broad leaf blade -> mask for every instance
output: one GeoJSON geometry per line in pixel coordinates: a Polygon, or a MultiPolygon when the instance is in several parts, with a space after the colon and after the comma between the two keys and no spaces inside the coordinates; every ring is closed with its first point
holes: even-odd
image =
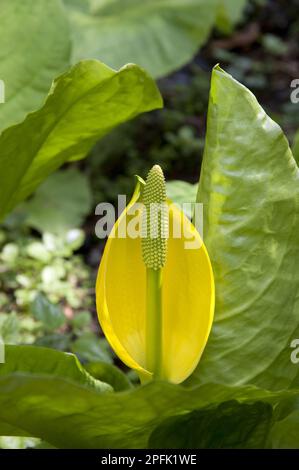
{"type": "MultiPolygon", "coordinates": [[[[28,436],[28,434],[23,430],[15,426],[12,426],[0,420],[0,436],[28,436]]],[[[1,446],[0,444],[0,448],[2,448],[1,446]]]]}
{"type": "Polygon", "coordinates": [[[138,388],[116,393],[103,393],[103,384],[96,386],[87,382],[81,372],[73,362],[74,358],[63,353],[35,347],[9,346],[7,350],[7,365],[0,365],[0,422],[22,430],[29,435],[42,438],[56,447],[67,448],[143,448],[147,446],[148,440],[153,430],[169,417],[197,410],[214,407],[229,400],[237,400],[241,403],[252,403],[260,401],[274,405],[282,399],[298,396],[298,390],[287,391],[272,393],[252,387],[229,387],[217,384],[209,384],[191,389],[166,383],[156,382],[138,388]]]}
{"type": "Polygon", "coordinates": [[[294,156],[298,165],[299,161],[299,132],[298,130],[295,136],[293,146],[292,148],[294,156]]]}
{"type": "Polygon", "coordinates": [[[178,68],[190,60],[207,38],[209,32],[214,22],[218,4],[218,0],[147,0],[102,0],[101,2],[64,0],[69,14],[74,43],[73,56],[74,61],[89,57],[98,58],[114,68],[118,68],[125,62],[135,62],[141,65],[155,77],[160,77],[178,68]]]}
{"type": "Polygon", "coordinates": [[[218,67],[213,70],[210,98],[206,144],[198,197],[198,201],[204,203],[204,240],[210,255],[214,271],[216,287],[216,317],[208,344],[194,378],[202,383],[214,380],[231,385],[251,383],[267,388],[280,389],[295,386],[299,380],[298,367],[290,361],[290,345],[292,338],[299,338],[299,299],[298,295],[299,275],[298,267],[299,259],[298,231],[299,227],[299,172],[286,139],[278,125],[267,116],[251,92],[218,67]]]}
{"type": "Polygon", "coordinates": [[[299,449],[299,413],[298,409],[289,414],[283,419],[276,422],[273,427],[269,436],[269,444],[271,444],[272,448],[293,449],[299,449]]]}
{"type": "Polygon", "coordinates": [[[242,404],[232,400],[221,404],[215,408],[195,411],[182,416],[170,418],[157,427],[149,438],[149,446],[153,448],[189,449],[200,448],[218,449],[221,448],[265,448],[272,422],[273,409],[271,405],[267,403],[259,402],[252,404],[242,404]]]}
{"type": "Polygon", "coordinates": [[[75,355],[68,353],[64,353],[51,349],[35,346],[20,346],[6,345],[5,350],[5,363],[0,365],[0,376],[8,376],[13,373],[22,374],[29,376],[52,376],[56,378],[62,378],[68,381],[71,381],[94,390],[102,392],[111,391],[111,387],[106,383],[96,380],[84,370],[75,355]]]}
{"type": "Polygon", "coordinates": [[[0,137],[0,146],[1,150],[0,159],[0,182],[1,190],[0,213],[2,217],[18,203],[30,195],[39,184],[52,172],[71,158],[83,158],[95,142],[106,134],[117,125],[130,119],[142,112],[148,111],[161,106],[162,102],[159,92],[154,82],[142,69],[134,65],[128,65],[117,72],[95,60],[87,60],[79,63],[55,81],[45,104],[41,109],[31,114],[19,125],[6,129],[0,137]]]}
{"type": "Polygon", "coordinates": [[[45,99],[53,78],[66,69],[69,63],[70,53],[70,36],[67,18],[59,0],[41,0],[37,1],[27,0],[1,0],[0,21],[1,26],[0,33],[0,78],[5,82],[5,103],[0,106],[0,130],[21,121],[27,113],[39,108],[45,99]]]}

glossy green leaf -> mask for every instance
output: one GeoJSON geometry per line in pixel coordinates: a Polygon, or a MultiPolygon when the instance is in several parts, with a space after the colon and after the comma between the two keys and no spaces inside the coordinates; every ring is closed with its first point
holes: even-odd
{"type": "Polygon", "coordinates": [[[216,288],[216,302],[215,319],[210,338],[193,380],[201,383],[215,381],[232,385],[237,385],[249,383],[275,390],[296,386],[299,381],[299,367],[291,361],[291,341],[299,336],[299,273],[298,269],[299,257],[298,233],[299,227],[299,171],[286,139],[280,127],[268,117],[251,92],[218,67],[213,70],[210,97],[205,151],[198,196],[198,201],[204,203],[204,238],[213,266],[216,288]]]}
{"type": "Polygon", "coordinates": [[[60,0],[40,0],[36,1],[28,0],[1,0],[0,21],[1,26],[0,33],[0,79],[4,81],[5,87],[5,103],[0,106],[0,130],[23,120],[27,113],[37,109],[45,99],[53,78],[66,69],[69,63],[70,53],[70,35],[68,22],[60,0]]]}
{"type": "Polygon", "coordinates": [[[298,130],[295,136],[293,145],[292,149],[294,157],[296,160],[298,165],[299,161],[299,132],[298,130]]]}
{"type": "Polygon", "coordinates": [[[54,83],[44,106],[39,110],[31,114],[20,124],[6,129],[0,137],[1,154],[0,159],[0,182],[1,190],[0,213],[1,217],[11,210],[15,205],[24,199],[52,172],[69,159],[83,158],[98,139],[102,137],[119,124],[132,118],[138,114],[162,106],[162,101],[158,90],[152,79],[141,69],[136,65],[127,65],[117,72],[95,60],[88,60],[79,63],[57,79],[54,83]]]}
{"type": "Polygon", "coordinates": [[[93,57],[103,61],[112,67],[117,68],[125,62],[135,62],[141,65],[155,77],[160,77],[178,68],[190,60],[207,38],[209,32],[214,22],[219,0],[101,0],[64,0],[69,13],[74,45],[73,52],[73,61],[88,57],[93,57]]]}
{"type": "Polygon", "coordinates": [[[217,449],[222,448],[265,448],[272,423],[273,410],[271,405],[267,403],[259,402],[252,404],[241,404],[236,401],[229,401],[220,404],[217,408],[195,411],[182,416],[169,418],[154,430],[149,440],[149,447],[154,448],[188,449],[201,448],[217,449]]]}
{"type": "Polygon", "coordinates": [[[5,345],[5,363],[0,365],[0,377],[9,376],[12,374],[30,376],[40,376],[40,375],[58,378],[62,378],[68,381],[73,381],[83,386],[93,390],[97,390],[101,392],[111,391],[111,387],[107,384],[95,379],[84,370],[77,358],[73,354],[60,352],[52,349],[34,346],[21,346],[5,345]]]}
{"type": "Polygon", "coordinates": [[[297,409],[292,412],[285,417],[281,420],[277,421],[274,425],[269,436],[269,442],[272,448],[293,449],[299,449],[299,410],[297,409]]]}
{"type": "Polygon", "coordinates": [[[208,384],[189,389],[164,382],[153,382],[141,387],[115,393],[105,392],[107,385],[90,378],[79,365],[74,356],[42,348],[21,346],[7,346],[6,351],[6,364],[0,366],[0,434],[10,426],[11,431],[16,427],[16,432],[21,432],[34,437],[39,437],[56,447],[67,448],[143,448],[148,445],[148,440],[154,429],[171,416],[181,415],[196,410],[216,407],[229,400],[236,400],[242,403],[252,403],[260,401],[274,405],[282,399],[298,396],[298,390],[294,390],[272,393],[249,386],[241,387],[232,387],[216,384],[208,384]]]}
{"type": "Polygon", "coordinates": [[[48,232],[57,234],[64,233],[68,230],[80,226],[91,209],[92,199],[91,191],[88,178],[84,174],[73,168],[58,171],[48,177],[36,191],[34,195],[22,208],[27,213],[26,224],[42,232],[48,232]]]}

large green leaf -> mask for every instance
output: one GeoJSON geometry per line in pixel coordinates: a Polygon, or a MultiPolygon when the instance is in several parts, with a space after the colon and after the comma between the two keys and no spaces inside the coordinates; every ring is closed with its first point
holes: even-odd
{"type": "Polygon", "coordinates": [[[35,110],[43,103],[53,79],[68,66],[70,54],[70,36],[68,23],[65,13],[59,0],[2,0],[0,11],[0,78],[5,82],[5,104],[0,106],[0,131],[22,120],[28,112],[35,110]]]}
{"type": "Polygon", "coordinates": [[[64,0],[69,12],[74,44],[73,61],[88,57],[98,58],[114,68],[118,68],[125,62],[135,62],[146,68],[154,77],[160,77],[178,68],[190,60],[207,38],[209,32],[214,22],[219,0],[77,0],[64,0]]]}
{"type": "Polygon", "coordinates": [[[299,162],[299,132],[298,130],[295,136],[292,150],[293,150],[294,157],[296,160],[298,164],[299,162]]]}
{"type": "Polygon", "coordinates": [[[1,189],[0,212],[1,218],[18,203],[32,193],[37,186],[52,172],[65,162],[71,158],[75,159],[84,157],[95,142],[119,124],[132,118],[138,114],[162,106],[162,101],[158,90],[152,79],[141,69],[136,65],[127,65],[117,72],[95,60],[87,60],[79,63],[57,79],[54,83],[46,102],[41,109],[31,114],[20,124],[6,129],[0,137],[0,185],[1,189]]]}
{"type": "Polygon", "coordinates": [[[299,447],[299,410],[297,409],[292,412],[282,419],[276,422],[271,430],[269,437],[269,442],[273,448],[280,448],[287,449],[285,448],[298,449],[299,447]]]}
{"type": "MultiPolygon", "coordinates": [[[[298,396],[298,390],[272,393],[249,386],[232,388],[224,385],[208,384],[190,389],[163,382],[153,382],[141,387],[116,393],[106,391],[104,383],[90,381],[90,376],[86,377],[74,357],[61,352],[48,350],[44,348],[21,346],[6,346],[6,364],[0,366],[0,435],[9,429],[12,434],[39,437],[56,447],[79,448],[127,448],[146,447],[150,436],[156,427],[162,424],[164,420],[172,416],[185,414],[195,410],[212,409],[229,400],[236,400],[241,403],[265,402],[273,406],[282,399],[298,396]]],[[[261,413],[261,424],[266,417],[261,413]]]]}
{"type": "Polygon", "coordinates": [[[299,278],[299,246],[298,241],[299,219],[299,171],[286,139],[280,127],[268,117],[251,92],[218,67],[213,72],[211,87],[205,151],[197,201],[204,202],[204,239],[210,255],[214,271],[216,288],[216,316],[208,344],[193,380],[203,383],[214,380],[231,385],[251,383],[270,389],[279,389],[297,386],[299,379],[299,367],[291,362],[291,341],[299,336],[299,298],[298,294],[299,278]]]}
{"type": "Polygon", "coordinates": [[[63,378],[67,381],[73,381],[90,389],[97,390],[101,392],[106,392],[112,390],[111,386],[105,383],[95,379],[85,371],[78,360],[75,355],[68,353],[64,353],[51,349],[35,346],[18,346],[6,345],[5,350],[5,363],[0,365],[0,376],[8,376],[12,374],[23,374],[28,376],[41,375],[48,375],[57,378],[63,378]]]}
{"type": "Polygon", "coordinates": [[[172,448],[184,449],[188,448],[192,449],[197,448],[262,448],[266,447],[270,429],[272,424],[273,414],[273,410],[270,404],[261,402],[257,402],[252,404],[241,404],[236,401],[227,401],[214,408],[196,411],[181,416],[169,418],[154,430],[149,440],[149,446],[153,448],[172,448]]]}
{"type": "MultiPolygon", "coordinates": [[[[76,382],[82,386],[102,392],[111,392],[112,387],[106,383],[96,379],[90,375],[83,369],[76,356],[69,354],[62,354],[55,350],[34,346],[6,346],[5,355],[5,363],[0,365],[0,376],[11,376],[11,374],[17,377],[20,373],[21,376],[35,376],[36,373],[48,377],[62,378],[68,382],[76,382]]],[[[30,430],[23,428],[15,421],[7,420],[1,416],[0,419],[0,435],[5,436],[24,436],[31,435],[30,430]]],[[[31,397],[28,397],[29,402],[31,397]]]]}
{"type": "Polygon", "coordinates": [[[225,32],[231,32],[233,26],[241,17],[247,0],[145,0],[141,1],[137,0],[63,0],[69,12],[73,41],[73,61],[88,57],[94,57],[102,60],[113,67],[117,68],[124,62],[135,62],[143,66],[155,77],[160,77],[177,69],[189,61],[204,43],[215,22],[220,29],[225,32]]]}

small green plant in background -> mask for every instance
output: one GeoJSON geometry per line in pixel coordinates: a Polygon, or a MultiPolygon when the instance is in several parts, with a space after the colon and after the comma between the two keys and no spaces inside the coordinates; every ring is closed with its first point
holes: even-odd
{"type": "MultiPolygon", "coordinates": [[[[82,305],[86,297],[88,285],[84,288],[90,275],[86,267],[79,256],[73,256],[74,251],[80,247],[84,239],[84,233],[77,228],[65,233],[65,237],[60,237],[50,233],[44,233],[41,239],[27,235],[22,237],[18,232],[18,239],[12,241],[8,239],[2,244],[0,256],[2,264],[1,269],[1,283],[2,291],[13,292],[13,298],[9,299],[17,309],[26,309],[38,292],[44,293],[50,301],[56,303],[65,301],[71,308],[77,308],[82,305]]],[[[6,304],[3,297],[2,308],[7,308],[6,304]]]]}
{"type": "MultiPolygon", "coordinates": [[[[112,362],[112,356],[104,340],[98,339],[99,329],[92,315],[94,308],[94,292],[91,269],[85,263],[80,255],[73,254],[81,245],[84,239],[83,230],[73,229],[66,233],[64,237],[45,232],[40,239],[28,235],[21,237],[18,231],[18,240],[10,241],[8,237],[2,244],[0,251],[1,266],[0,279],[1,292],[0,301],[0,334],[3,341],[8,344],[34,344],[77,353],[81,360],[90,362],[98,360],[112,362]]],[[[1,234],[6,233],[2,230],[1,234]]]]}
{"type": "MultiPolygon", "coordinates": [[[[21,237],[19,232],[17,240],[10,240],[8,232],[6,240],[2,244],[0,253],[1,265],[0,281],[1,285],[1,312],[13,312],[23,315],[31,312],[31,307],[37,297],[40,293],[53,304],[64,304],[70,309],[64,313],[71,316],[73,310],[80,308],[90,309],[89,293],[90,285],[90,272],[79,256],[73,256],[74,249],[79,248],[84,238],[83,232],[79,230],[73,230],[68,233],[64,239],[49,233],[44,233],[40,240],[29,235],[21,237]],[[71,244],[67,237],[72,237],[71,244]]],[[[49,326],[54,328],[61,326],[50,323],[49,326]]],[[[2,235],[6,232],[2,231],[2,235]]]]}

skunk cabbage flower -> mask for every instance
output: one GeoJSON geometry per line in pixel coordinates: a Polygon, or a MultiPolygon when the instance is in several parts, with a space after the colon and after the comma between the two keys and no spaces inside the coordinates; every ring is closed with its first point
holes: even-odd
{"type": "Polygon", "coordinates": [[[125,364],[138,372],[142,382],[154,379],[166,380],[173,383],[179,383],[185,380],[193,371],[198,363],[206,344],[212,323],[214,310],[214,283],[212,269],[207,251],[195,227],[178,207],[166,198],[165,182],[161,168],[156,164],[149,172],[146,182],[139,179],[132,199],[115,224],[108,238],[100,265],[96,286],[97,309],[99,319],[103,332],[114,351],[125,364]],[[136,228],[137,236],[126,236],[131,228],[136,228]],[[161,211],[152,211],[151,206],[161,205],[161,211]],[[188,247],[189,240],[193,240],[195,247],[188,247]],[[182,233],[177,234],[178,227],[182,233]]]}

